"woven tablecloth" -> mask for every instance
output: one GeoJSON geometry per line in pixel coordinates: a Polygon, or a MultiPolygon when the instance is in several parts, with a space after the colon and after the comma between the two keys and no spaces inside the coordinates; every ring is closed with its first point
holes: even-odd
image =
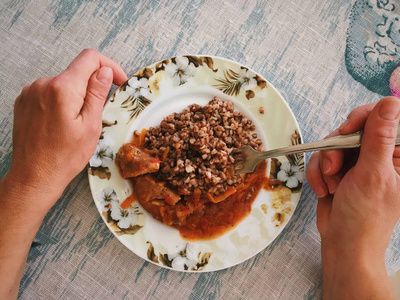
{"type": "MultiPolygon", "coordinates": [[[[389,79],[391,73],[400,63],[400,2],[391,0],[306,0],[234,1],[199,0],[109,1],[77,0],[2,0],[0,6],[0,177],[4,176],[11,163],[13,104],[22,87],[41,77],[58,75],[80,51],[89,47],[97,49],[120,64],[129,75],[154,62],[177,55],[194,54],[215,55],[234,60],[255,70],[268,80],[282,93],[298,120],[305,142],[322,138],[344,121],[350,111],[357,106],[378,100],[383,96],[390,94],[389,79]]],[[[316,197],[306,183],[294,215],[282,233],[273,243],[255,257],[232,268],[210,273],[183,273],[161,268],[145,261],[128,250],[113,236],[102,220],[93,202],[88,183],[87,174],[84,170],[71,183],[57,204],[48,214],[31,248],[19,295],[21,299],[278,299],[320,298],[322,294],[320,239],[315,225],[316,197]]],[[[390,274],[400,269],[400,226],[397,227],[387,252],[387,269],[390,274]]]]}

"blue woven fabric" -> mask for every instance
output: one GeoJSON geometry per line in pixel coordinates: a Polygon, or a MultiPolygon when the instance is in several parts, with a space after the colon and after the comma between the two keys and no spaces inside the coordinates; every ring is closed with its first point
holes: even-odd
{"type": "MultiPolygon", "coordinates": [[[[0,178],[7,172],[11,161],[13,102],[22,87],[39,77],[57,75],[83,48],[94,47],[121,64],[129,75],[158,60],[176,55],[193,54],[215,55],[231,59],[252,68],[268,80],[282,93],[298,120],[305,142],[322,138],[344,121],[350,111],[357,106],[375,101],[390,93],[389,77],[394,68],[400,65],[398,49],[400,49],[399,21],[400,3],[396,1],[362,0],[312,1],[277,0],[255,1],[172,0],[114,1],[70,0],[4,0],[0,4],[0,178]],[[391,60],[387,60],[384,50],[389,53],[391,60]]],[[[320,298],[322,293],[320,249],[320,241],[315,222],[316,198],[307,183],[293,217],[283,232],[270,246],[253,258],[232,268],[212,273],[188,274],[162,269],[139,258],[116,240],[101,219],[90,194],[86,172],[82,172],[69,186],[58,203],[47,216],[32,246],[20,291],[20,299],[278,299],[320,298]]],[[[397,227],[387,252],[387,270],[391,274],[400,269],[400,226],[397,227]]]]}

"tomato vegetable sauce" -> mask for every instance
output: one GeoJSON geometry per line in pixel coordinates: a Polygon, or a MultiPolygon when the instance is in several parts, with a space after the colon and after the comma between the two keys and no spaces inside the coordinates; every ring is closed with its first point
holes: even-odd
{"type": "MultiPolygon", "coordinates": [[[[169,205],[163,200],[141,201],[141,197],[136,196],[141,206],[156,219],[179,230],[182,237],[187,240],[207,240],[219,237],[233,228],[250,213],[252,204],[266,180],[266,162],[264,161],[258,165],[255,171],[247,176],[243,184],[237,187],[237,192],[220,202],[216,203],[211,202],[203,195],[192,195],[185,200],[180,201],[174,205],[169,205]]],[[[136,179],[132,178],[132,182],[135,190],[142,188],[136,185],[136,179]]]]}
{"type": "Polygon", "coordinates": [[[187,217],[185,221],[182,224],[174,226],[179,230],[182,237],[188,240],[205,240],[219,237],[226,232],[232,229],[250,213],[252,205],[258,193],[265,181],[266,164],[264,162],[255,172],[249,175],[245,182],[245,186],[234,194],[230,196],[224,201],[217,203],[208,202],[200,209],[187,217]]]}

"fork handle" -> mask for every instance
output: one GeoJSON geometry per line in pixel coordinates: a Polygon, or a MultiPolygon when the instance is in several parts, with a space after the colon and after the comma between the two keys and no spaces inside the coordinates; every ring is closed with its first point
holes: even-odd
{"type": "MultiPolygon", "coordinates": [[[[318,141],[296,145],[291,146],[272,150],[266,151],[261,155],[260,154],[260,159],[264,159],[284,155],[293,154],[301,152],[309,152],[319,150],[331,150],[338,149],[357,148],[361,146],[361,142],[363,131],[359,131],[352,134],[344,135],[340,135],[330,138],[318,141]]],[[[400,145],[400,124],[397,131],[396,145],[400,145]]]]}

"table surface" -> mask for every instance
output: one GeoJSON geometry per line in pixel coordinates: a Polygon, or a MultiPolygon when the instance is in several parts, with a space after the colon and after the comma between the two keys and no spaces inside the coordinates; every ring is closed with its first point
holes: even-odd
{"type": "MultiPolygon", "coordinates": [[[[160,0],[131,1],[5,0],[0,3],[0,147],[0,177],[4,176],[11,163],[12,104],[22,87],[43,76],[54,76],[63,70],[82,49],[90,47],[97,49],[119,63],[129,75],[158,60],[176,55],[195,54],[215,55],[231,59],[252,68],[268,80],[282,93],[298,120],[305,141],[322,138],[344,121],[351,110],[357,106],[375,101],[390,93],[389,76],[400,63],[400,22],[398,18],[400,7],[399,1],[359,0],[316,1],[272,0],[268,1],[160,0]]],[[[322,290],[320,248],[320,241],[315,222],[316,198],[306,183],[295,214],[280,236],[263,251],[253,258],[234,267],[216,272],[197,274],[187,274],[160,268],[143,260],[124,247],[111,233],[103,222],[93,202],[88,185],[87,173],[83,171],[68,187],[62,197],[46,218],[32,246],[20,290],[20,299],[145,299],[273,299],[320,298],[322,290]]],[[[398,224],[387,252],[387,268],[390,275],[400,269],[400,228],[398,224]]]]}

